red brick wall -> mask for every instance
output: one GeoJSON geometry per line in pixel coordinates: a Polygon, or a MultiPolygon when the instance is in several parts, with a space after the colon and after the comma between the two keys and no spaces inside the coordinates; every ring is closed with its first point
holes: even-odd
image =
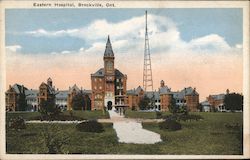
{"type": "Polygon", "coordinates": [[[161,110],[164,111],[169,111],[169,108],[168,108],[171,103],[172,97],[172,95],[170,94],[162,94],[161,96],[160,94],[161,106],[161,110]]]}
{"type": "Polygon", "coordinates": [[[198,111],[199,101],[199,96],[197,95],[186,95],[185,98],[187,107],[189,111],[198,111]]]}

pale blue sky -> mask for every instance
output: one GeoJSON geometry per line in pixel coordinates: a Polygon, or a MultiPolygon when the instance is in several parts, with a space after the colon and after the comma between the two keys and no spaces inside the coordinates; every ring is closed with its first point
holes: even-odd
{"type": "MultiPolygon", "coordinates": [[[[95,20],[106,19],[107,22],[116,23],[139,16],[143,16],[146,9],[6,9],[6,46],[17,45],[22,46],[22,53],[43,53],[60,52],[66,50],[77,50],[82,47],[88,48],[91,44],[84,39],[69,36],[55,37],[36,37],[22,33],[42,29],[49,31],[54,31],[81,28],[88,25],[95,20]]],[[[179,30],[181,39],[188,42],[193,39],[211,34],[216,34],[224,38],[224,39],[230,46],[234,46],[237,44],[242,44],[243,31],[242,26],[242,9],[238,9],[234,8],[235,9],[147,9],[149,14],[152,14],[167,17],[173,20],[179,30]]]]}

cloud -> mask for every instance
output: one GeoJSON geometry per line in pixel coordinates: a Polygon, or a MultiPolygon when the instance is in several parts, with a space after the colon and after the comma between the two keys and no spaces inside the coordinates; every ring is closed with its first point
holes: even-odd
{"type": "Polygon", "coordinates": [[[13,52],[17,52],[17,51],[22,49],[22,46],[18,45],[13,45],[9,46],[6,46],[5,49],[10,51],[13,52]]]}
{"type": "MultiPolygon", "coordinates": [[[[7,70],[9,82],[14,82],[20,79],[25,79],[24,84],[31,84],[29,80],[33,79],[33,86],[37,85],[48,77],[55,77],[55,83],[60,88],[66,88],[70,85],[77,83],[81,85],[85,88],[90,88],[90,74],[95,72],[98,68],[103,67],[103,61],[102,57],[105,49],[106,40],[108,33],[111,37],[112,46],[115,54],[115,66],[128,76],[128,89],[136,87],[142,83],[143,60],[144,48],[145,16],[141,16],[114,23],[109,22],[104,19],[96,20],[85,26],[78,28],[53,31],[48,31],[44,29],[40,29],[26,32],[27,35],[38,37],[45,37],[49,38],[58,37],[75,37],[83,39],[89,44],[73,50],[67,50],[58,52],[34,54],[30,53],[23,54],[17,51],[22,47],[18,45],[6,47],[7,53],[7,70]],[[22,71],[26,71],[24,75],[22,71]]],[[[199,92],[202,99],[212,93],[218,93],[223,92],[228,88],[239,92],[242,91],[242,44],[231,46],[226,42],[225,38],[217,34],[213,33],[187,41],[183,40],[177,25],[170,18],[153,15],[148,15],[149,38],[151,53],[151,57],[154,81],[154,87],[157,89],[162,78],[173,90],[179,90],[188,86],[195,86],[199,92]]]]}
{"type": "MultiPolygon", "coordinates": [[[[101,48],[105,45],[105,40],[107,37],[107,35],[111,35],[111,40],[113,41],[113,45],[117,48],[118,52],[128,52],[139,53],[143,52],[144,43],[145,21],[145,17],[143,16],[133,17],[133,18],[118,22],[114,23],[108,21],[104,19],[95,20],[83,27],[78,28],[61,30],[53,31],[48,31],[44,29],[40,29],[31,31],[24,32],[31,36],[40,37],[44,37],[51,38],[68,36],[82,39],[89,44],[90,48],[84,48],[84,52],[99,52],[101,48]]],[[[224,38],[219,35],[215,33],[194,39],[190,41],[185,41],[181,38],[181,34],[176,24],[170,18],[156,15],[148,14],[148,25],[150,42],[150,46],[153,54],[155,54],[163,52],[167,53],[188,51],[201,53],[204,52],[209,52],[213,53],[222,52],[227,52],[233,49],[240,49],[242,48],[241,44],[236,44],[238,45],[232,47],[226,42],[224,38]]]]}

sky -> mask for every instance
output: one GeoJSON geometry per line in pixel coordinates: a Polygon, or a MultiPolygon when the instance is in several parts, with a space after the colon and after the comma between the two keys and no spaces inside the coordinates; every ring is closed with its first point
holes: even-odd
{"type": "Polygon", "coordinates": [[[148,10],[148,26],[150,47],[153,75],[154,89],[158,90],[161,80],[164,80],[166,85],[174,91],[182,90],[185,87],[195,87],[200,95],[200,99],[203,100],[210,94],[214,94],[225,93],[226,89],[235,92],[242,93],[243,70],[242,67],[243,60],[242,47],[243,35],[242,20],[242,10],[237,8],[231,9],[186,9],[182,8],[176,9],[158,9],[144,8],[140,9],[7,9],[5,16],[6,24],[5,28],[6,36],[6,75],[7,81],[6,85],[17,83],[22,84],[29,88],[37,89],[42,82],[51,77],[57,89],[67,89],[75,84],[81,86],[85,89],[91,89],[90,74],[93,73],[103,66],[103,55],[108,34],[109,34],[115,56],[115,67],[128,76],[127,88],[131,89],[142,85],[145,24],[145,10],[148,10]]]}

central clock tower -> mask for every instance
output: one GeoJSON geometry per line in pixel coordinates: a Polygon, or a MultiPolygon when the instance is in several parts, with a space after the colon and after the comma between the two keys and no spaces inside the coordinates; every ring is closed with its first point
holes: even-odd
{"type": "Polygon", "coordinates": [[[104,106],[109,108],[115,105],[115,88],[114,84],[115,80],[115,76],[114,59],[114,55],[111,44],[109,36],[107,41],[105,50],[103,59],[104,61],[104,68],[105,88],[104,106]]]}

